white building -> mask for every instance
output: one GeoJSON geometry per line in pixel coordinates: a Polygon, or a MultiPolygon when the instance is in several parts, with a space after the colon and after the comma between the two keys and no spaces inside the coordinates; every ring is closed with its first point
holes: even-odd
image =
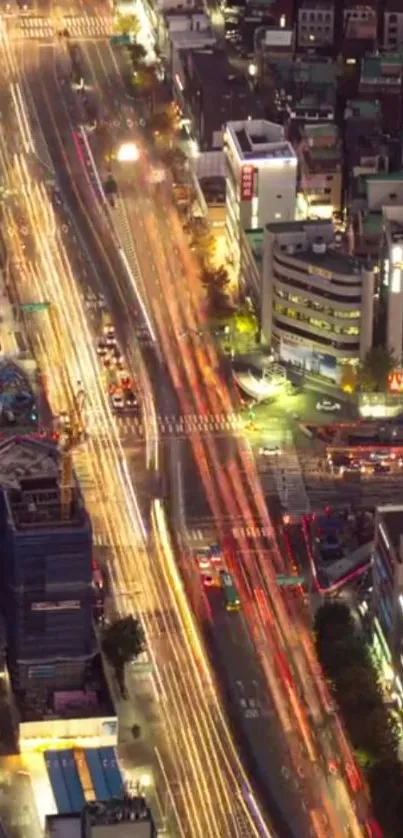
{"type": "Polygon", "coordinates": [[[383,268],[383,281],[387,291],[387,346],[393,353],[400,366],[402,360],[403,340],[403,206],[384,206],[382,210],[383,214],[386,244],[386,250],[383,268]]]}
{"type": "Polygon", "coordinates": [[[297,159],[291,144],[285,140],[282,126],[263,120],[251,120],[227,122],[225,136],[224,149],[226,160],[226,198],[228,247],[230,252],[238,254],[241,230],[262,228],[269,222],[293,221],[295,216],[296,196],[297,159]]]}

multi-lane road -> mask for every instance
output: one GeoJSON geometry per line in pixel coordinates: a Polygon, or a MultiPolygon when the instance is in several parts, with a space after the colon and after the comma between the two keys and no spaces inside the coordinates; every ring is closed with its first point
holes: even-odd
{"type": "MultiPolygon", "coordinates": [[[[119,339],[141,390],[143,412],[147,417],[145,457],[149,472],[150,496],[155,495],[158,482],[158,427],[154,420],[154,400],[147,373],[153,373],[153,384],[160,383],[160,395],[163,400],[166,374],[156,342],[143,349],[148,369],[142,362],[135,336],[137,322],[140,326],[141,306],[130,290],[135,277],[97,206],[88,184],[78,191],[75,184],[86,175],[79,163],[72,133],[74,116],[70,99],[59,82],[60,63],[65,59],[62,47],[45,44],[39,48],[31,38],[24,52],[24,42],[10,44],[3,30],[5,62],[10,80],[17,81],[22,66],[32,99],[29,103],[41,124],[62,194],[71,201],[69,210],[56,212],[51,202],[52,188],[41,183],[29,136],[25,148],[17,131],[31,115],[17,108],[17,121],[2,138],[4,171],[16,197],[7,208],[8,243],[21,299],[44,299],[50,303],[49,311],[41,313],[31,330],[41,368],[47,378],[49,398],[56,413],[70,407],[78,381],[85,392],[89,442],[75,454],[78,473],[85,471],[84,490],[95,530],[107,541],[110,553],[110,570],[118,611],[141,613],[153,667],[150,699],[156,696],[161,723],[153,733],[154,774],[161,797],[169,796],[172,815],[171,833],[189,836],[223,835],[234,836],[258,835],[256,816],[250,813],[250,799],[244,798],[249,786],[224,717],[212,672],[178,577],[163,507],[156,500],[143,521],[116,421],[110,409],[95,349],[95,334],[85,308],[83,292],[92,270],[85,254],[89,252],[97,273],[92,282],[101,282],[116,322],[119,339]],[[81,236],[87,241],[80,258],[81,236]]],[[[135,676],[129,675],[129,691],[136,690],[135,676]]],[[[165,412],[176,410],[170,403],[165,412]]]]}
{"type": "MultiPolygon", "coordinates": [[[[111,574],[119,611],[141,613],[153,664],[152,687],[158,697],[162,725],[154,745],[156,775],[171,797],[174,829],[186,837],[273,835],[250,796],[248,781],[236,751],[197,624],[191,614],[177,567],[188,582],[186,546],[172,531],[160,500],[151,502],[146,516],[141,514],[135,476],[129,470],[118,423],[111,412],[95,349],[94,326],[84,307],[84,290],[91,281],[104,290],[129,367],[141,388],[150,501],[163,492],[162,472],[171,465],[170,444],[158,445],[162,417],[171,417],[171,424],[201,417],[189,437],[192,456],[216,531],[225,545],[233,522],[239,529],[236,553],[228,547],[226,557],[242,594],[243,614],[231,621],[219,605],[200,598],[199,621],[209,624],[220,669],[235,705],[260,712],[247,716],[255,730],[244,729],[255,740],[264,727],[266,746],[253,751],[265,804],[285,834],[302,836],[338,835],[361,836],[367,816],[367,799],[314,659],[302,598],[297,593],[286,597],[276,586],[276,575],[285,568],[254,465],[242,439],[224,428],[234,411],[214,347],[205,336],[198,273],[177,216],[167,194],[148,182],[149,159],[140,137],[133,131],[142,153],[138,166],[114,171],[121,191],[115,211],[106,209],[91,178],[88,154],[77,139],[78,102],[69,85],[67,46],[63,39],[27,37],[2,28],[2,59],[11,83],[21,85],[14,123],[2,136],[3,166],[15,197],[8,207],[8,245],[19,270],[19,291],[23,300],[33,293],[52,304],[32,330],[41,367],[47,376],[51,406],[57,411],[70,406],[78,380],[85,391],[90,435],[84,451],[77,453],[77,466],[92,476],[85,498],[94,522],[110,547],[111,574]],[[36,139],[29,126],[37,117],[66,206],[55,212],[32,146],[36,139]],[[238,522],[248,525],[260,521],[267,536],[245,539],[238,522]],[[210,417],[224,417],[222,434],[216,436],[210,417]]],[[[74,25],[74,36],[85,40],[81,47],[88,80],[95,86],[112,145],[127,138],[128,118],[117,61],[106,39],[91,40],[91,24],[74,25]]]]}

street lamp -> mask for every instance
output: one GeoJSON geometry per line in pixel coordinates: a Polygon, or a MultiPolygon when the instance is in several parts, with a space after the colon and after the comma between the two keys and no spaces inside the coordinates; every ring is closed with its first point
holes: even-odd
{"type": "Polygon", "coordinates": [[[122,163],[131,162],[137,162],[140,156],[138,147],[132,142],[126,142],[121,144],[117,151],[116,156],[117,161],[122,163]]]}

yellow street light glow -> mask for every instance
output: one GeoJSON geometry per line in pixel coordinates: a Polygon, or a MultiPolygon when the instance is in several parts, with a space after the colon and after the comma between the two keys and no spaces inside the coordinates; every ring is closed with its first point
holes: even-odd
{"type": "Polygon", "coordinates": [[[134,143],[130,142],[126,142],[121,145],[118,150],[116,155],[116,159],[120,162],[136,162],[139,158],[139,151],[137,147],[134,143]]]}

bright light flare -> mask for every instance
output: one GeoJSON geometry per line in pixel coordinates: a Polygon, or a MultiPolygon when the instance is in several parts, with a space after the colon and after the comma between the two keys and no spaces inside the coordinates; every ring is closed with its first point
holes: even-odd
{"type": "Polygon", "coordinates": [[[121,144],[121,145],[117,151],[116,158],[118,162],[126,163],[129,162],[137,162],[140,156],[139,150],[135,143],[131,142],[126,142],[121,144]]]}

